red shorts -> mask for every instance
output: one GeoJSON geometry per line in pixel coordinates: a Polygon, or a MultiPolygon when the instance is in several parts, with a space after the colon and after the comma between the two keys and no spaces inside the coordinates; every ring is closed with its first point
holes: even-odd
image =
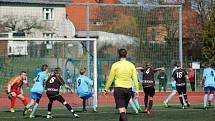
{"type": "Polygon", "coordinates": [[[21,93],[21,91],[16,89],[11,89],[11,94],[13,91],[16,95],[20,95],[21,93]]]}

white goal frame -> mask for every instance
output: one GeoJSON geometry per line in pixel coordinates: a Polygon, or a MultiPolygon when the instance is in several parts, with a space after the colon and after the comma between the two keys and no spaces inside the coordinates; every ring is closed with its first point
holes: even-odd
{"type": "Polygon", "coordinates": [[[93,86],[94,90],[93,88],[94,97],[96,102],[96,106],[98,106],[98,97],[97,93],[98,95],[97,90],[98,92],[97,87],[97,39],[95,38],[0,38],[0,41],[88,41],[93,42],[93,76],[94,88],[93,86]]]}

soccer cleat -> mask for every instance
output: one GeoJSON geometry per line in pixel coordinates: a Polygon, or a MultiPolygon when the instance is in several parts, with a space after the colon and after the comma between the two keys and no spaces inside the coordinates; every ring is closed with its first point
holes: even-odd
{"type": "Polygon", "coordinates": [[[190,107],[190,103],[187,103],[187,107],[190,107]]]}
{"type": "Polygon", "coordinates": [[[34,115],[30,115],[29,118],[35,118],[35,116],[34,115]]]}
{"type": "Polygon", "coordinates": [[[87,112],[87,110],[82,110],[82,112],[87,112]]]}
{"type": "Polygon", "coordinates": [[[185,106],[183,104],[182,109],[185,109],[185,106]]]}
{"type": "Polygon", "coordinates": [[[25,116],[28,112],[32,112],[32,109],[30,108],[26,108],[26,106],[23,112],[23,116],[25,116]]]}
{"type": "Polygon", "coordinates": [[[147,113],[148,112],[148,108],[145,108],[143,113],[147,113]]]}
{"type": "Polygon", "coordinates": [[[53,118],[49,113],[46,117],[48,119],[53,118]]]}
{"type": "Polygon", "coordinates": [[[208,109],[208,107],[204,107],[204,110],[207,111],[208,109]]]}
{"type": "Polygon", "coordinates": [[[75,118],[79,118],[81,117],[77,114],[74,114],[75,118]]]}
{"type": "Polygon", "coordinates": [[[136,115],[139,113],[137,109],[135,112],[136,115]]]}
{"type": "Polygon", "coordinates": [[[165,107],[169,107],[167,102],[165,100],[163,103],[165,107]]]}
{"type": "Polygon", "coordinates": [[[143,111],[140,107],[137,109],[139,113],[142,113],[143,111]]]}
{"type": "Polygon", "coordinates": [[[11,107],[9,111],[13,113],[16,111],[12,108],[11,107]]]}
{"type": "Polygon", "coordinates": [[[148,109],[147,114],[150,115],[151,113],[150,109],[149,111],[148,109]]]}
{"type": "Polygon", "coordinates": [[[96,108],[92,110],[94,111],[92,112],[97,113],[98,111],[98,109],[96,108]]]}

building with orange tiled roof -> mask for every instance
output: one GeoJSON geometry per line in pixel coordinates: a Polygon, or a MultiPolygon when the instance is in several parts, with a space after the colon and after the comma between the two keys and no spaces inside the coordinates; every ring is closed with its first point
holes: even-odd
{"type": "MultiPolygon", "coordinates": [[[[69,18],[73,23],[75,25],[76,31],[86,31],[87,23],[86,24],[87,13],[86,15],[87,11],[86,6],[76,5],[67,5],[66,7],[66,11],[69,18]]],[[[97,21],[97,17],[100,9],[98,6],[90,6],[90,24],[91,26],[96,25],[100,25],[99,21],[97,21]]],[[[114,4],[121,3],[117,0],[71,0],[71,2],[78,3],[88,3],[86,2],[93,3],[101,3],[110,4],[114,4]]]]}

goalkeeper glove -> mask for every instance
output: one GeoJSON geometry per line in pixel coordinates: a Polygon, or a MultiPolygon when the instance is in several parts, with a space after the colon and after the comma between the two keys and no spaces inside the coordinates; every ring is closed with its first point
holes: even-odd
{"type": "Polygon", "coordinates": [[[10,93],[8,93],[8,98],[11,99],[12,99],[12,94],[10,93]]]}

